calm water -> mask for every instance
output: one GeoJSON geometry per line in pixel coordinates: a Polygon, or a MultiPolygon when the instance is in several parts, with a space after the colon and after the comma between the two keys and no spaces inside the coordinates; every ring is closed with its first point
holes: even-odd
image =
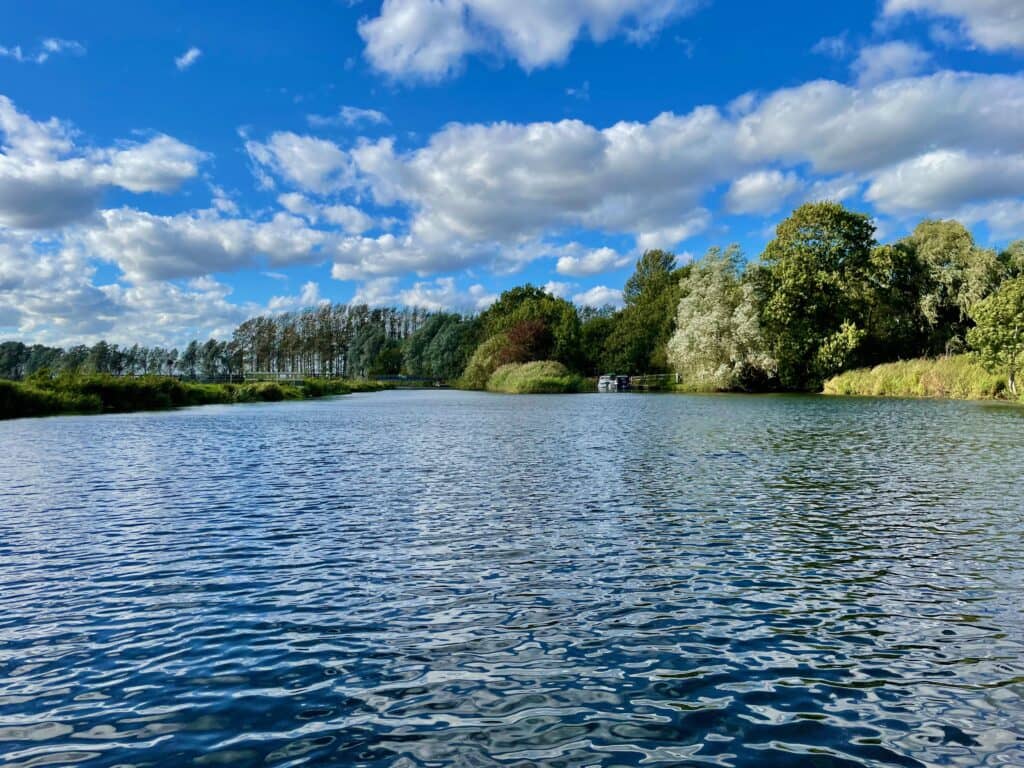
{"type": "Polygon", "coordinates": [[[789,398],[604,395],[520,398],[453,392],[403,392],[302,403],[200,408],[180,412],[0,422],[0,765],[460,766],[1024,766],[1024,409],[952,403],[789,398]]]}

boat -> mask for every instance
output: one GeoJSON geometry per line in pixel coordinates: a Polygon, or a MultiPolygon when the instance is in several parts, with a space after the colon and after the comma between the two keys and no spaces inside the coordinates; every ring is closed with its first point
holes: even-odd
{"type": "Polygon", "coordinates": [[[629,377],[624,375],[618,375],[610,373],[599,376],[598,383],[598,392],[615,392],[628,391],[630,387],[629,377]]]}

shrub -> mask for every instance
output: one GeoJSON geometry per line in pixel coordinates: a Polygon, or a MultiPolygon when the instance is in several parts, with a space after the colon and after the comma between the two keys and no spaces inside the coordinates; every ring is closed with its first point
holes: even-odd
{"type": "Polygon", "coordinates": [[[498,334],[488,339],[478,346],[469,361],[458,384],[461,388],[481,390],[486,388],[488,381],[497,368],[503,363],[502,357],[505,353],[509,338],[504,334],[498,334]]]}
{"type": "Polygon", "coordinates": [[[998,399],[1007,397],[1007,376],[989,373],[973,355],[959,355],[934,359],[925,358],[884,364],[868,369],[851,370],[825,381],[824,393],[832,395],[852,395],[965,399],[998,399]]]}
{"type": "Polygon", "coordinates": [[[563,364],[553,361],[538,361],[522,364],[511,363],[498,367],[487,381],[486,387],[488,391],[512,394],[546,394],[580,392],[583,385],[583,378],[571,373],[563,364]]]}

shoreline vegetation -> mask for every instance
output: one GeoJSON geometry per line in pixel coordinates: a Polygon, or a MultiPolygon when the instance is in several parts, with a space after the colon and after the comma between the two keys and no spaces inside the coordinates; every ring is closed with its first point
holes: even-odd
{"type": "Polygon", "coordinates": [[[1009,390],[1007,376],[989,372],[974,356],[966,354],[934,359],[918,359],[881,364],[874,367],[846,371],[826,381],[822,393],[828,395],[962,400],[991,400],[1024,403],[1024,397],[1017,397],[1009,390]]]}
{"type": "Polygon", "coordinates": [[[709,249],[704,256],[681,265],[670,251],[644,251],[622,289],[620,306],[579,307],[557,294],[565,289],[527,284],[506,290],[487,309],[468,315],[410,307],[376,307],[326,303],[302,311],[271,314],[247,319],[225,340],[192,341],[184,350],[98,344],[63,348],[0,342],[0,378],[27,382],[0,390],[6,413],[94,412],[219,402],[288,399],[340,393],[355,380],[408,378],[475,390],[518,394],[582,392],[601,374],[642,375],[649,381],[665,376],[664,390],[691,392],[779,392],[1019,400],[1024,392],[1017,379],[1024,364],[1024,239],[1000,251],[977,244],[969,230],[957,221],[923,220],[903,239],[879,244],[873,219],[834,202],[805,203],[779,224],[759,258],[749,260],[737,245],[709,249]],[[220,385],[160,383],[139,374],[172,374],[185,381],[252,379],[309,379],[301,388],[267,384],[220,385]]]}
{"type": "Polygon", "coordinates": [[[54,378],[43,376],[22,382],[0,380],[0,420],[36,416],[113,413],[160,410],[203,405],[266,402],[309,399],[386,389],[388,385],[372,381],[307,379],[297,384],[283,384],[275,382],[228,383],[207,383],[189,382],[166,376],[119,377],[108,374],[67,375],[54,378]]]}

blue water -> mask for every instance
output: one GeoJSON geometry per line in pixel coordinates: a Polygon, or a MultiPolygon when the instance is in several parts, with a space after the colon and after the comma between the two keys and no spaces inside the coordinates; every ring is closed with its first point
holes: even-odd
{"type": "Polygon", "coordinates": [[[454,392],[390,392],[311,402],[200,408],[174,412],[0,422],[0,764],[11,766],[301,766],[1024,766],[1024,409],[959,403],[808,398],[605,395],[514,397],[454,392]]]}

